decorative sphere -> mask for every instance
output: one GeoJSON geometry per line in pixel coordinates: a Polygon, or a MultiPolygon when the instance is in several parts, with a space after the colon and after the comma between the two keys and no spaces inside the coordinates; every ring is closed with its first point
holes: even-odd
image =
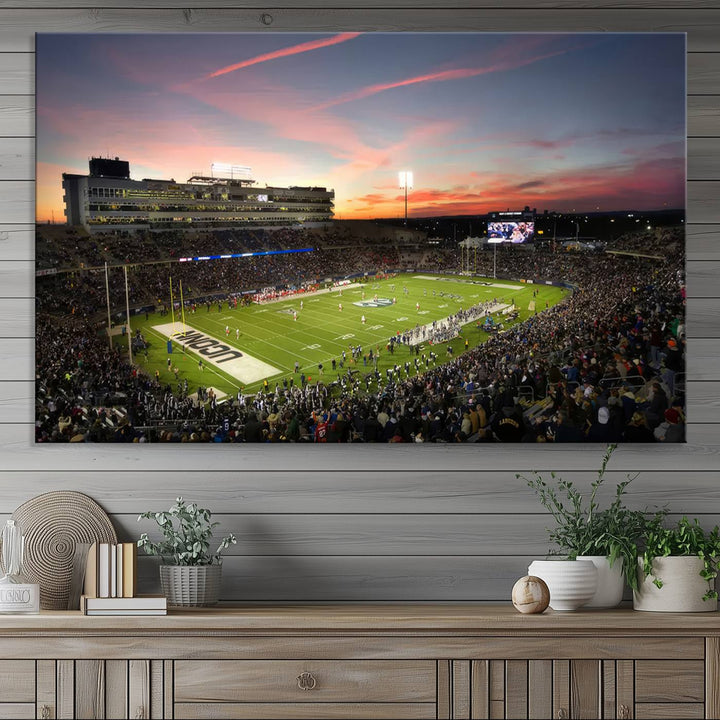
{"type": "Polygon", "coordinates": [[[515,608],[521,613],[526,614],[541,613],[548,607],[550,600],[550,593],[547,584],[541,578],[534,576],[524,576],[517,581],[513,587],[512,592],[512,602],[515,608]]]}

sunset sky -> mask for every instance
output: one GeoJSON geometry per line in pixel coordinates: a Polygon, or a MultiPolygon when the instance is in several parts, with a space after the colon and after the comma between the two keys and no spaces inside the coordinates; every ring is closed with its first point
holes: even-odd
{"type": "Polygon", "coordinates": [[[335,189],[336,218],[400,217],[404,211],[403,193],[398,187],[398,170],[413,170],[416,184],[409,194],[410,217],[479,213],[526,206],[563,211],[678,208],[685,206],[685,37],[679,34],[259,34],[115,35],[57,34],[37,36],[37,219],[63,221],[61,172],[87,173],[90,155],[117,156],[130,162],[131,178],[172,178],[182,182],[194,174],[210,174],[210,163],[223,162],[251,166],[258,185],[319,185],[335,189]]]}

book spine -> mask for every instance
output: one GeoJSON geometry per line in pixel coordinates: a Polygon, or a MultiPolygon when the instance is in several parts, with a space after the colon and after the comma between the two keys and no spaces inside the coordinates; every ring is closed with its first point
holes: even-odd
{"type": "Polygon", "coordinates": [[[117,546],[111,543],[109,550],[110,560],[109,573],[110,597],[115,598],[117,597],[117,546]]]}
{"type": "Polygon", "coordinates": [[[124,548],[124,544],[120,543],[115,547],[116,553],[116,572],[115,572],[117,587],[116,597],[120,598],[124,597],[124,585],[123,581],[124,575],[123,560],[124,548]]]}
{"type": "Polygon", "coordinates": [[[110,543],[102,543],[99,545],[98,560],[98,596],[102,598],[106,598],[110,597],[110,543]]]}

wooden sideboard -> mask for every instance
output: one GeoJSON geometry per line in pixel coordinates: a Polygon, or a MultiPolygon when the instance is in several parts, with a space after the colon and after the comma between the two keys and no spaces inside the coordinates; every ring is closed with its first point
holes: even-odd
{"type": "Polygon", "coordinates": [[[718,613],[682,614],[637,613],[627,609],[521,616],[510,606],[362,606],[265,607],[178,611],[162,617],[85,617],[73,612],[44,612],[36,616],[0,616],[0,718],[311,718],[413,718],[720,718],[720,617],[718,613]]]}

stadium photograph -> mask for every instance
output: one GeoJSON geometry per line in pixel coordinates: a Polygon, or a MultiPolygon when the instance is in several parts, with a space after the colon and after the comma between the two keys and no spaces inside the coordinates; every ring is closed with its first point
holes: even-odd
{"type": "Polygon", "coordinates": [[[347,32],[338,34],[37,34],[36,379],[36,442],[233,443],[448,443],[685,442],[685,34],[392,34],[347,32]]]}

